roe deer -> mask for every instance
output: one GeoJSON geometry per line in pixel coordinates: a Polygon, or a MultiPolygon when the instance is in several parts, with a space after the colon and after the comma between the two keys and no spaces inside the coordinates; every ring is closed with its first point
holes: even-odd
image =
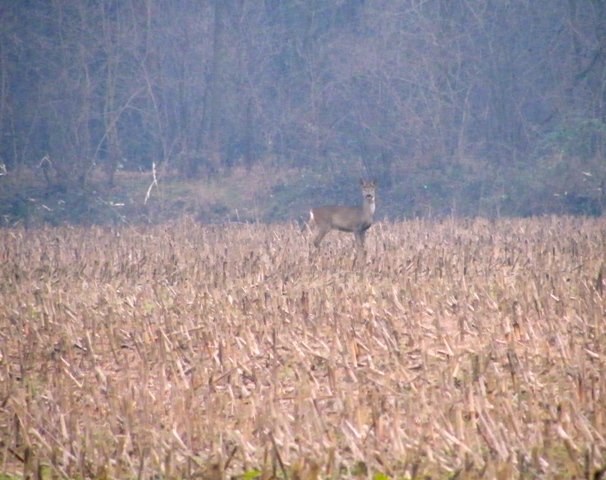
{"type": "Polygon", "coordinates": [[[354,233],[357,246],[363,248],[366,230],[372,225],[375,208],[375,200],[376,180],[369,182],[365,182],[360,178],[360,183],[363,201],[362,206],[326,206],[314,208],[310,211],[310,225],[315,224],[318,230],[313,241],[315,247],[319,247],[322,240],[329,231],[333,229],[345,232],[352,232],[354,233]]]}

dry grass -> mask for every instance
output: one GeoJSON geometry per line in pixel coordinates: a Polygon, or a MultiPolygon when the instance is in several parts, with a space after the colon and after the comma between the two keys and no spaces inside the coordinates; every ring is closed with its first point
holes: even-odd
{"type": "Polygon", "coordinates": [[[48,478],[254,478],[462,478],[599,478],[606,463],[606,332],[603,274],[606,228],[602,219],[545,218],[528,220],[422,221],[374,225],[367,235],[367,268],[352,270],[351,236],[330,234],[320,254],[311,256],[307,241],[294,226],[235,225],[205,228],[185,219],[171,226],[115,229],[0,230],[0,474],[48,478]]]}

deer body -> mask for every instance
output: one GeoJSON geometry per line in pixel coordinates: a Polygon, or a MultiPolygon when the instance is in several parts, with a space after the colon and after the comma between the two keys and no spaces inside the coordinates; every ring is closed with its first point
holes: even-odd
{"type": "Polygon", "coordinates": [[[375,200],[376,180],[369,182],[365,182],[360,179],[360,185],[363,199],[363,203],[359,206],[326,206],[314,208],[310,211],[310,224],[315,224],[318,230],[313,241],[314,245],[318,247],[323,239],[330,230],[337,230],[345,232],[353,232],[358,246],[363,248],[364,244],[365,233],[372,224],[375,210],[375,200]]]}

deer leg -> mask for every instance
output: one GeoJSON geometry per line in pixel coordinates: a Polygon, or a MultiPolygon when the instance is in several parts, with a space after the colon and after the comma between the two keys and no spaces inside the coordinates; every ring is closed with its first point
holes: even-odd
{"type": "Polygon", "coordinates": [[[366,231],[356,231],[354,232],[356,243],[356,245],[358,249],[363,250],[364,248],[365,235],[366,231]]]}
{"type": "Polygon", "coordinates": [[[330,230],[330,227],[319,227],[319,229],[313,241],[314,246],[317,248],[320,244],[323,239],[330,230]]]}
{"type": "Polygon", "coordinates": [[[354,260],[354,269],[359,257],[363,257],[361,259],[362,264],[366,264],[366,252],[364,244],[365,236],[365,231],[358,231],[354,232],[356,243],[355,255],[354,260]]]}

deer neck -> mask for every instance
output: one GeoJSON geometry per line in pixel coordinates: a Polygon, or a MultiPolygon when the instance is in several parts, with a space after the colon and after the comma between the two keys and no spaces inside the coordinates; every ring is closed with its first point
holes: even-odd
{"type": "Polygon", "coordinates": [[[372,220],[372,218],[375,212],[376,207],[374,198],[370,199],[364,199],[364,202],[362,206],[363,211],[368,215],[369,215],[372,220]]]}

